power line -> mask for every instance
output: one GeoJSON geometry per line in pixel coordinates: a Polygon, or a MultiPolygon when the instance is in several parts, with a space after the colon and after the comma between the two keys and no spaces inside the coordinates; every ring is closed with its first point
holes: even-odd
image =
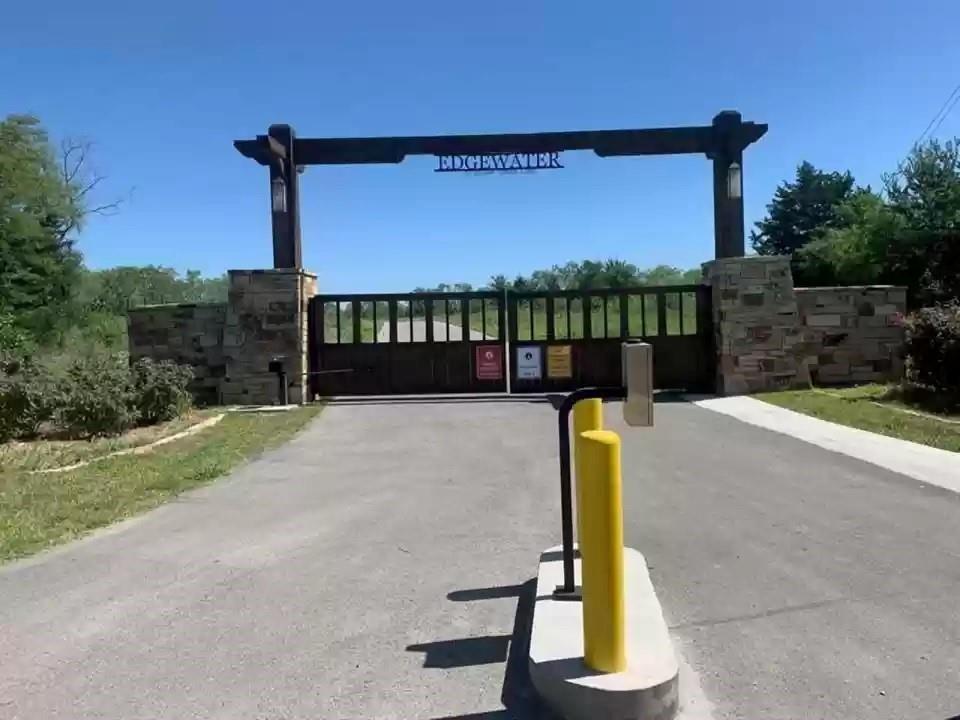
{"type": "Polygon", "coordinates": [[[953,109],[960,101],[960,94],[958,94],[949,107],[936,124],[928,137],[931,137],[935,135],[940,126],[953,109]]]}
{"type": "Polygon", "coordinates": [[[960,99],[960,84],[958,84],[949,95],[935,115],[931,119],[925,129],[915,141],[913,146],[918,146],[934,125],[935,122],[937,129],[945,118],[953,108],[956,103],[956,99],[960,99]],[[945,114],[944,111],[949,104],[950,108],[945,114]],[[953,105],[950,104],[953,101],[953,105]]]}

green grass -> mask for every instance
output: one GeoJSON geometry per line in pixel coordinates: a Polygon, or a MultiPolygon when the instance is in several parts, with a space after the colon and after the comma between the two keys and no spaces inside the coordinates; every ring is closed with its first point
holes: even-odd
{"type": "MultiPolygon", "coordinates": [[[[640,295],[629,296],[627,336],[634,337],[659,335],[658,315],[655,295],[648,295],[645,303],[640,303],[640,295]]],[[[536,302],[532,308],[527,300],[518,303],[517,322],[517,340],[545,340],[547,336],[547,317],[545,304],[536,302]]],[[[554,310],[554,333],[556,339],[582,339],[585,335],[583,308],[578,298],[571,303],[568,326],[567,310],[564,300],[557,300],[554,310]]],[[[682,313],[682,328],[679,303],[671,302],[666,306],[665,329],[667,335],[693,334],[697,333],[697,323],[695,299],[692,293],[684,293],[682,313]]],[[[621,337],[619,299],[610,299],[606,309],[606,332],[604,332],[604,309],[602,303],[594,305],[590,311],[590,338],[621,337]]],[[[486,335],[497,336],[497,317],[495,312],[487,311],[486,335]]],[[[481,314],[475,311],[471,316],[471,329],[483,332],[481,314]]]]}
{"type": "Polygon", "coordinates": [[[168,422],[134,429],[118,437],[106,437],[87,440],[62,440],[45,438],[20,442],[16,441],[0,444],[0,468],[12,471],[29,471],[56,468],[107,455],[113,452],[145,445],[182,431],[219,413],[221,409],[194,409],[183,416],[168,422]]]}
{"type": "Polygon", "coordinates": [[[930,417],[913,414],[924,410],[906,399],[897,386],[867,385],[851,388],[826,390],[818,389],[787,391],[759,394],[757,398],[776,405],[826,420],[889,436],[911,441],[950,451],[960,452],[960,423],[944,422],[953,419],[960,420],[958,416],[930,417]]]}
{"type": "Polygon", "coordinates": [[[320,411],[320,406],[312,405],[286,412],[266,413],[230,413],[217,425],[142,455],[131,455],[106,459],[75,470],[56,474],[32,474],[3,465],[0,471],[0,561],[10,560],[74,538],[92,530],[148,510],[185,491],[208,482],[258,454],[289,439],[320,411]]]}

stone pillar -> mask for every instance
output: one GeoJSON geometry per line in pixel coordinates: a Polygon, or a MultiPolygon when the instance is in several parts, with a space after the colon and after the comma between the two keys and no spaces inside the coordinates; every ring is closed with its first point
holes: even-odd
{"type": "Polygon", "coordinates": [[[734,395],[809,385],[809,375],[801,359],[805,353],[804,340],[788,257],[778,256],[752,256],[747,257],[719,259],[704,264],[704,281],[711,286],[712,308],[717,357],[717,393],[723,395],[734,395]]]}
{"type": "Polygon", "coordinates": [[[229,270],[229,295],[224,332],[223,351],[226,367],[226,376],[222,385],[222,401],[226,404],[273,404],[277,402],[278,388],[276,375],[269,372],[269,363],[276,358],[283,358],[289,384],[290,403],[302,403],[308,400],[307,322],[309,301],[316,291],[316,275],[297,269],[274,269],[270,270],[229,270]]]}

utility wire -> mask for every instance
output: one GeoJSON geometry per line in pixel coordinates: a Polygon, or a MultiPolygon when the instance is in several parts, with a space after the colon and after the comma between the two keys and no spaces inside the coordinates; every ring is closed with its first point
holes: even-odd
{"type": "Polygon", "coordinates": [[[933,137],[936,133],[945,119],[956,106],[960,100],[960,93],[954,99],[950,106],[943,114],[940,119],[934,127],[930,133],[929,137],[933,137]]]}
{"type": "Polygon", "coordinates": [[[958,84],[949,95],[940,108],[930,121],[924,130],[914,142],[913,147],[915,147],[921,143],[924,138],[933,127],[933,133],[939,128],[943,121],[956,104],[957,100],[960,100],[960,84],[958,84]],[[936,127],[933,126],[936,122],[936,127]],[[949,109],[946,108],[950,105],[949,109]]]}

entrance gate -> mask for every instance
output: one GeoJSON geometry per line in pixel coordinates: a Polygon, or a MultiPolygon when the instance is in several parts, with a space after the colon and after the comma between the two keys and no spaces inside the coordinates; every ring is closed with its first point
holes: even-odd
{"type": "Polygon", "coordinates": [[[508,322],[511,353],[511,390],[516,393],[572,390],[587,386],[611,387],[621,385],[621,344],[626,338],[643,339],[654,347],[654,384],[657,389],[713,390],[713,340],[709,287],[697,285],[640,287],[585,291],[510,292],[508,296],[508,322]]]}
{"type": "Polygon", "coordinates": [[[567,291],[320,295],[311,299],[309,341],[311,389],[314,396],[506,392],[509,371],[511,393],[567,391],[586,386],[617,386],[621,383],[620,345],[626,338],[642,338],[654,346],[654,385],[660,389],[713,390],[714,359],[709,287],[684,285],[581,291],[567,291]]]}
{"type": "Polygon", "coordinates": [[[506,392],[506,334],[503,292],[484,292],[391,294],[318,295],[311,299],[309,313],[309,356],[313,396],[499,392],[506,392]]]}

